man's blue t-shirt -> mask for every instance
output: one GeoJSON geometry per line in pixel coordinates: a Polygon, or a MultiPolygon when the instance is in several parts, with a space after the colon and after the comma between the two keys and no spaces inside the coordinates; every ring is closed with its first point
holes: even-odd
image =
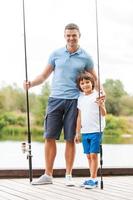
{"type": "Polygon", "coordinates": [[[72,53],[69,52],[66,47],[62,48],[61,48],[53,52],[49,58],[48,63],[49,64],[53,67],[53,76],[51,88],[51,93],[50,97],[65,99],[77,99],[79,95],[79,89],[77,88],[76,81],[77,75],[82,71],[92,69],[94,65],[92,60],[91,58],[83,49],[79,48],[76,52],[72,53]]]}

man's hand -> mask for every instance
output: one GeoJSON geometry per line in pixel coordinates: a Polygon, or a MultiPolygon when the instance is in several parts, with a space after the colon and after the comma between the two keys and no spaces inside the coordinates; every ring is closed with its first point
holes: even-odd
{"type": "Polygon", "coordinates": [[[27,90],[31,88],[31,82],[29,81],[24,81],[23,84],[24,89],[27,90]]]}

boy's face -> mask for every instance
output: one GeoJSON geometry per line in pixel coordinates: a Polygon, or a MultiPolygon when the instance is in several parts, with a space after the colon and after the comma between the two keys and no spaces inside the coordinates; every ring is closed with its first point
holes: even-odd
{"type": "Polygon", "coordinates": [[[81,89],[86,95],[92,93],[92,84],[90,80],[83,79],[82,82],[81,80],[79,84],[81,89]]]}

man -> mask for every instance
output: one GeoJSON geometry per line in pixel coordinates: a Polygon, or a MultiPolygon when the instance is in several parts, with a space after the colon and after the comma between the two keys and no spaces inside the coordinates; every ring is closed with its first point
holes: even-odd
{"type": "Polygon", "coordinates": [[[53,71],[53,77],[51,89],[51,93],[49,98],[48,103],[47,113],[45,119],[45,174],[36,180],[32,182],[33,185],[48,184],[52,184],[53,167],[56,154],[56,141],[60,136],[62,128],[64,133],[64,138],[66,142],[65,156],[66,164],[66,186],[74,186],[74,183],[72,179],[72,170],[75,154],[75,145],[74,141],[76,124],[77,112],[77,99],[79,95],[79,91],[76,85],[76,78],[78,74],[82,71],[87,71],[93,75],[96,82],[97,80],[95,71],[93,66],[93,62],[90,56],[79,46],[80,32],[79,27],[75,24],[71,23],[71,24],[66,25],[64,32],[64,37],[66,41],[66,46],[57,50],[53,52],[49,58],[48,63],[43,72],[33,80],[26,83],[24,83],[24,88],[28,89],[44,82],[50,75],[53,71]]]}

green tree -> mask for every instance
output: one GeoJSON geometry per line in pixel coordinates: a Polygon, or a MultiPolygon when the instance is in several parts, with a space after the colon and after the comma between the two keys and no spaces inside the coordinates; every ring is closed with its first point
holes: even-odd
{"type": "Polygon", "coordinates": [[[120,101],[121,108],[120,111],[121,116],[122,115],[129,116],[133,116],[133,96],[126,95],[122,96],[122,97],[120,101]]]}
{"type": "Polygon", "coordinates": [[[42,87],[41,94],[37,96],[36,103],[36,105],[32,107],[32,111],[35,116],[35,121],[37,122],[34,122],[38,125],[42,125],[44,121],[44,117],[46,113],[46,110],[48,99],[50,92],[50,86],[48,82],[46,82],[42,87]]]}
{"type": "Polygon", "coordinates": [[[107,79],[103,85],[106,93],[106,104],[107,112],[112,114],[115,115],[120,115],[121,103],[121,101],[120,101],[123,96],[127,94],[124,89],[122,82],[119,80],[117,80],[107,79]]]}
{"type": "Polygon", "coordinates": [[[5,97],[4,99],[3,93],[2,95],[0,90],[0,112],[2,112],[4,107],[4,103],[5,97]]]}
{"type": "Polygon", "coordinates": [[[0,109],[1,111],[5,111],[9,112],[12,111],[16,111],[18,110],[22,112],[25,112],[25,105],[24,103],[25,99],[25,95],[24,91],[17,86],[17,84],[12,85],[14,86],[9,85],[2,87],[0,91],[0,109]]]}

